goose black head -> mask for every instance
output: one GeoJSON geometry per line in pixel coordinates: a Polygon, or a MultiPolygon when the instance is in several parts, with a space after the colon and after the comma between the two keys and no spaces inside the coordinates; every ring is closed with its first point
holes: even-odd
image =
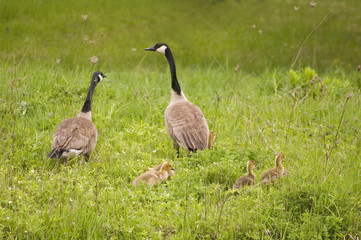
{"type": "Polygon", "coordinates": [[[106,75],[105,75],[100,71],[95,71],[97,72],[94,72],[92,79],[95,83],[98,83],[103,80],[104,77],[105,79],[106,75]]]}
{"type": "Polygon", "coordinates": [[[169,48],[167,44],[163,43],[157,43],[157,44],[151,47],[144,49],[147,51],[155,51],[159,52],[163,54],[165,54],[166,49],[168,49],[169,48]]]}

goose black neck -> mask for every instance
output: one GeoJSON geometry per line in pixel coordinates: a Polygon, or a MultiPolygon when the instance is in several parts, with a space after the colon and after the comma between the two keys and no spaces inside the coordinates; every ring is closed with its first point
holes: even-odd
{"type": "Polygon", "coordinates": [[[171,51],[168,47],[165,51],[165,55],[168,61],[170,69],[171,75],[171,81],[172,79],[171,85],[172,89],[179,95],[181,95],[181,89],[179,83],[177,79],[176,72],[175,62],[171,51]]]}
{"type": "Polygon", "coordinates": [[[96,86],[96,82],[93,80],[95,79],[93,79],[89,88],[87,95],[87,97],[82,108],[81,112],[86,113],[91,111],[92,98],[93,96],[94,90],[96,86]]]}

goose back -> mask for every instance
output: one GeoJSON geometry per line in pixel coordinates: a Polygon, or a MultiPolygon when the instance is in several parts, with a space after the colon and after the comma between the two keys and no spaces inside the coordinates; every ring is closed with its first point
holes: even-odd
{"type": "Polygon", "coordinates": [[[207,145],[209,130],[206,120],[202,112],[198,106],[192,103],[187,100],[183,101],[172,102],[168,107],[165,112],[165,122],[167,131],[174,143],[176,143],[187,150],[205,149],[207,145]]]}
{"type": "Polygon", "coordinates": [[[94,149],[96,145],[97,135],[97,130],[93,122],[85,118],[79,117],[75,117],[73,118],[65,119],[59,124],[55,132],[52,144],[52,149],[62,149],[63,151],[76,150],[81,150],[82,154],[89,155],[94,149]]]}

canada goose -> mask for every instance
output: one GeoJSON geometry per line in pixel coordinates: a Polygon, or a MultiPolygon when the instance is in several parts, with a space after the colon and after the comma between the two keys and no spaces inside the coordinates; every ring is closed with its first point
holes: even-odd
{"type": "Polygon", "coordinates": [[[255,175],[253,172],[253,170],[255,166],[255,162],[252,160],[251,160],[247,162],[247,174],[243,176],[242,176],[238,179],[237,180],[233,186],[233,190],[234,189],[244,188],[247,185],[254,185],[255,181],[255,175]]]}
{"type": "Polygon", "coordinates": [[[102,79],[106,77],[102,72],[98,71],[93,74],[92,79],[87,95],[86,99],[79,115],[76,117],[63,120],[58,126],[55,132],[52,144],[52,151],[48,155],[49,158],[58,158],[56,159],[73,157],[81,154],[85,155],[86,161],[89,159],[90,154],[94,149],[96,144],[97,138],[97,130],[92,120],[91,107],[94,90],[96,86],[102,79]]]}
{"type": "Polygon", "coordinates": [[[133,181],[132,184],[135,186],[137,186],[142,182],[146,183],[152,186],[156,186],[160,181],[164,181],[168,179],[169,175],[168,171],[173,171],[175,170],[172,165],[172,164],[168,162],[164,162],[161,166],[159,171],[148,171],[142,174],[133,181]]]}
{"type": "Polygon", "coordinates": [[[267,170],[262,173],[261,178],[261,182],[273,182],[274,179],[280,177],[284,174],[284,168],[282,164],[282,161],[284,161],[284,155],[281,153],[276,153],[275,162],[275,167],[267,170]]]}
{"type": "Polygon", "coordinates": [[[166,110],[165,111],[165,121],[166,129],[173,142],[173,145],[177,152],[179,158],[179,148],[180,146],[190,152],[194,152],[198,149],[204,150],[207,146],[209,130],[205,117],[199,107],[189,101],[181,90],[178,80],[177,81],[175,62],[171,50],[167,44],[163,43],[157,43],[155,46],[144,49],[150,51],[156,51],[164,54],[168,61],[171,74],[171,85],[172,89],[171,94],[171,101],[166,110]]]}
{"type": "MultiPolygon", "coordinates": [[[[164,163],[159,164],[157,165],[152,168],[150,167],[146,168],[146,171],[150,171],[151,172],[156,171],[160,171],[162,166],[163,166],[164,163]]],[[[171,169],[167,171],[168,173],[168,180],[171,177],[175,175],[175,170],[173,169],[171,169]]]]}

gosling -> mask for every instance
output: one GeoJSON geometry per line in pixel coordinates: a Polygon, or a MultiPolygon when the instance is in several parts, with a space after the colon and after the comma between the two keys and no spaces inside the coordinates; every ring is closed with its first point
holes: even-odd
{"type": "Polygon", "coordinates": [[[169,177],[169,171],[175,171],[171,163],[167,162],[164,162],[161,166],[159,171],[148,171],[142,174],[133,181],[132,184],[135,186],[139,186],[140,182],[143,182],[150,185],[154,187],[160,182],[162,181],[166,181],[169,177]]]}
{"type": "Polygon", "coordinates": [[[215,132],[209,132],[207,142],[207,148],[212,149],[214,148],[214,142],[216,138],[216,136],[215,132]]]}
{"type": "Polygon", "coordinates": [[[251,160],[247,162],[247,174],[243,176],[242,176],[238,179],[237,180],[233,186],[233,189],[237,189],[244,188],[248,185],[254,185],[255,183],[255,175],[253,172],[253,170],[255,166],[255,162],[252,160],[251,160]]]}
{"type": "MultiPolygon", "coordinates": [[[[159,164],[153,167],[148,167],[145,169],[145,173],[147,171],[152,172],[156,172],[161,171],[161,169],[164,164],[165,163],[160,163],[162,164],[159,164]]],[[[168,174],[168,181],[170,178],[171,177],[175,175],[175,172],[174,167],[173,169],[167,170],[168,174]]]]}
{"type": "Polygon", "coordinates": [[[281,177],[284,173],[284,168],[282,164],[282,163],[284,160],[284,154],[280,153],[276,153],[275,162],[275,167],[267,170],[262,173],[261,178],[261,182],[267,183],[268,182],[272,182],[273,184],[274,179],[281,177]]]}

